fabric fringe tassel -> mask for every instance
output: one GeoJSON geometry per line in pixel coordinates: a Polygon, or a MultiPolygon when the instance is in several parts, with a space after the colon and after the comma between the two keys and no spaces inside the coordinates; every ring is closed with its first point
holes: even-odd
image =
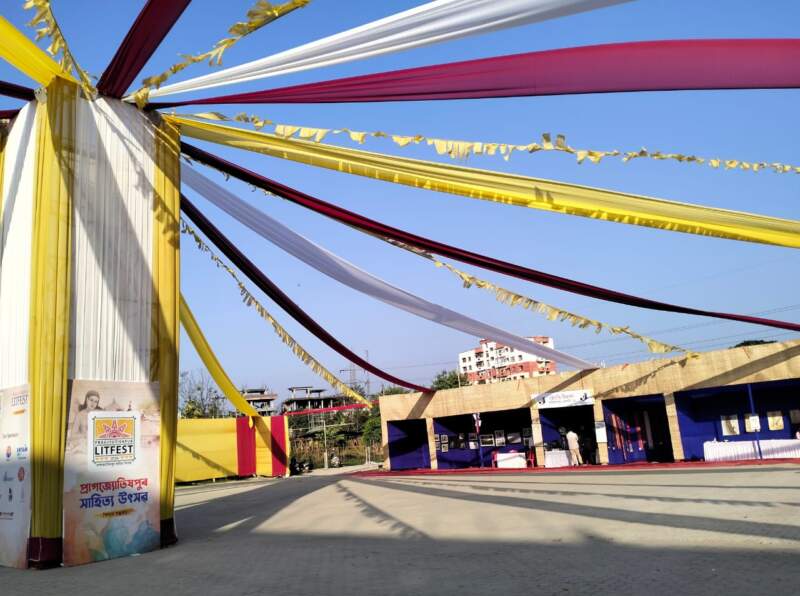
{"type": "Polygon", "coordinates": [[[258,0],[254,6],[247,12],[247,21],[238,22],[229,28],[228,32],[231,36],[218,41],[209,51],[194,55],[182,55],[183,61],[175,64],[161,74],[145,78],[142,82],[142,87],[131,96],[141,110],[148,103],[150,90],[161,86],[173,75],[196,63],[207,61],[209,65],[221,65],[223,53],[243,38],[275,20],[299,8],[306,6],[311,0],[291,0],[283,4],[275,6],[265,0],[258,0]]]}
{"type": "Polygon", "coordinates": [[[229,117],[218,112],[204,112],[186,116],[215,121],[234,121],[249,124],[258,130],[273,125],[276,136],[321,142],[330,134],[336,135],[347,134],[352,142],[363,144],[368,137],[389,139],[401,148],[414,144],[425,143],[433,148],[438,155],[447,155],[451,158],[464,160],[471,156],[484,155],[493,156],[498,155],[508,162],[513,152],[535,153],[541,151],[556,151],[575,155],[578,165],[587,161],[597,164],[606,158],[620,158],[623,164],[642,157],[659,161],[672,160],[681,163],[704,164],[716,169],[722,168],[726,170],[737,169],[756,172],[770,168],[775,173],[800,173],[800,167],[776,162],[751,162],[732,159],[706,158],[678,153],[666,153],[659,151],[650,151],[644,148],[637,151],[575,149],[567,143],[565,135],[557,134],[554,141],[551,133],[543,133],[539,143],[519,144],[456,140],[432,138],[421,135],[399,135],[379,131],[371,132],[357,131],[346,128],[332,129],[283,124],[244,113],[229,117]]]}
{"type": "Polygon", "coordinates": [[[698,358],[699,354],[678,346],[667,344],[635,332],[628,327],[614,326],[573,313],[533,299],[495,285],[488,281],[478,278],[458,269],[450,264],[439,260],[432,254],[395,240],[383,237],[384,241],[433,262],[436,267],[445,268],[461,279],[464,288],[475,287],[493,292],[497,301],[512,307],[518,306],[544,315],[549,320],[569,323],[572,327],[587,328],[593,328],[597,334],[604,330],[614,335],[624,334],[645,344],[651,353],[662,354],[674,352],[684,352],[688,358],[698,358]]]}
{"type": "Polygon", "coordinates": [[[34,18],[27,24],[32,27],[40,26],[36,32],[35,41],[48,37],[51,42],[46,51],[56,58],[61,54],[59,63],[64,71],[70,73],[74,70],[78,75],[85,97],[90,100],[97,96],[97,89],[92,85],[91,78],[87,72],[82,69],[73,56],[56,20],[49,0],[27,0],[24,5],[24,10],[37,9],[34,18]]]}
{"type": "Polygon", "coordinates": [[[366,398],[353,390],[329,371],[304,349],[272,316],[258,300],[248,289],[240,279],[235,271],[218,257],[191,226],[181,219],[181,232],[191,236],[201,251],[207,253],[217,267],[225,270],[234,280],[237,284],[244,304],[254,309],[264,319],[271,324],[276,334],[286,346],[288,346],[295,355],[314,372],[335,388],[348,397],[364,404],[372,405],[366,398]]]}

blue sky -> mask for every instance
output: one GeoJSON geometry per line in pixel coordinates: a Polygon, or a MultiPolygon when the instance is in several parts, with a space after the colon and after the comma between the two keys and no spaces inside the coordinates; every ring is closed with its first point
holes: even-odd
{"type": "MultiPolygon", "coordinates": [[[[392,225],[495,257],[610,288],[695,307],[800,320],[800,254],[791,249],[701,237],[535,211],[398,186],[208,145],[210,150],[286,184],[392,225]]],[[[799,90],[637,93],[534,98],[368,104],[247,106],[247,111],[279,122],[472,140],[524,143],[537,140],[542,132],[563,133],[574,147],[632,150],[642,147],[714,157],[800,164],[797,148],[799,90]]],[[[728,37],[793,37],[800,31],[800,11],[793,0],[743,1],[642,0],[542,23],[363,61],[213,90],[228,93],[443,62],[537,50],[618,41],[728,37]]],[[[417,318],[349,290],[269,245],[200,199],[197,203],[277,284],[345,344],[387,370],[414,382],[427,383],[438,370],[455,367],[457,353],[478,344],[476,339],[417,318]]],[[[293,229],[388,281],[431,300],[522,335],[553,335],[557,347],[589,360],[612,364],[650,358],[640,343],[572,328],[496,302],[492,295],[476,289],[464,290],[455,278],[416,257],[278,199],[268,198],[232,181],[229,187],[293,229]]],[[[791,218],[800,218],[800,176],[714,170],[707,167],[644,160],[577,165],[569,155],[515,155],[508,163],[499,158],[470,158],[469,165],[719,207],[791,218]]],[[[241,305],[235,286],[189,243],[183,242],[182,289],[221,361],[237,384],[268,385],[284,396],[289,385],[325,385],[287,350],[255,312],[241,305]]],[[[476,274],[515,291],[609,323],[624,325],[666,341],[702,350],[722,348],[752,338],[792,339],[798,334],[742,324],[630,308],[572,295],[463,266],[476,274]]],[[[228,67],[304,43],[422,3],[417,1],[372,2],[313,0],[309,5],[249,36],[224,55],[228,67]]],[[[76,58],[86,70],[99,77],[144,1],[53,0],[53,8],[76,58]]],[[[141,74],[157,74],[176,61],[177,54],[205,51],[245,14],[253,0],[194,0],[141,74]]],[[[265,305],[313,355],[336,373],[350,366],[262,296],[265,305]]],[[[386,140],[371,140],[365,149],[448,162],[426,147],[400,149],[386,140]]],[[[30,17],[19,2],[4,2],[3,15],[21,28],[30,17]]],[[[202,366],[184,334],[181,345],[181,368],[190,371],[202,366]]],[[[0,79],[30,85],[34,84],[5,64],[0,64],[0,79]]],[[[209,67],[200,63],[173,80],[207,73],[209,67]]],[[[19,106],[16,100],[0,97],[0,109],[19,106]]],[[[233,115],[239,106],[209,107],[233,115]]]]}

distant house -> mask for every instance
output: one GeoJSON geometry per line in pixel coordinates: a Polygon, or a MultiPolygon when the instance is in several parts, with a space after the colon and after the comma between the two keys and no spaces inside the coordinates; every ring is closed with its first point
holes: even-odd
{"type": "Polygon", "coordinates": [[[260,416],[272,416],[280,413],[275,403],[278,398],[277,394],[265,388],[249,389],[242,389],[242,394],[245,400],[250,403],[260,416]]]}
{"type": "Polygon", "coordinates": [[[291,412],[303,410],[333,407],[345,404],[343,396],[325,395],[326,389],[316,389],[310,386],[288,387],[292,395],[283,402],[283,412],[291,412]]]}

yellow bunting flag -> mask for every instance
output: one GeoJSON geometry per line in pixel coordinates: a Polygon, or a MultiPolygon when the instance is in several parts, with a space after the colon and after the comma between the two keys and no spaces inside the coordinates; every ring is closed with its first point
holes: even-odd
{"type": "Polygon", "coordinates": [[[311,0],[291,0],[282,4],[275,6],[265,0],[258,0],[254,6],[247,12],[247,21],[239,22],[230,27],[228,31],[231,36],[218,41],[210,51],[194,55],[184,55],[182,61],[175,64],[161,74],[148,77],[142,81],[143,86],[131,96],[141,109],[147,104],[150,90],[161,86],[173,75],[196,63],[208,61],[209,65],[215,64],[220,66],[224,52],[244,37],[256,31],[267,24],[291,12],[308,4],[311,0]]]}
{"type": "Polygon", "coordinates": [[[167,117],[181,126],[182,135],[252,151],[301,163],[404,185],[512,205],[627,224],[708,236],[798,248],[800,244],[800,225],[798,221],[684,203],[530,177],[400,157],[288,138],[174,116],[167,117]]]}
{"type": "Polygon", "coordinates": [[[182,294],[180,300],[180,320],[198,354],[217,385],[237,410],[248,416],[258,416],[257,412],[250,403],[245,400],[222,367],[207,341],[182,294]]]}
{"type": "Polygon", "coordinates": [[[682,163],[705,164],[713,168],[737,169],[755,172],[770,170],[776,173],[800,173],[800,167],[776,162],[712,159],[674,152],[649,151],[645,148],[635,151],[576,149],[570,146],[562,134],[555,135],[555,144],[551,133],[542,133],[540,142],[523,144],[477,141],[468,141],[434,138],[421,135],[401,135],[376,131],[370,132],[356,131],[346,128],[333,129],[273,123],[275,122],[242,112],[231,118],[217,111],[186,115],[190,117],[218,121],[234,121],[252,124],[258,131],[271,124],[274,133],[285,138],[295,137],[320,142],[328,135],[347,135],[355,142],[363,144],[367,137],[388,138],[401,148],[424,142],[435,150],[438,155],[446,155],[453,159],[465,159],[471,156],[500,156],[507,162],[514,151],[531,154],[546,151],[561,152],[574,155],[579,165],[587,161],[597,164],[607,157],[619,157],[624,164],[638,158],[647,158],[659,161],[673,160],[682,163]]]}
{"type": "Polygon", "coordinates": [[[20,71],[41,85],[46,87],[57,75],[74,81],[68,73],[63,72],[59,65],[27,37],[2,16],[0,16],[0,56],[20,71]]]}
{"type": "Polygon", "coordinates": [[[344,395],[360,403],[372,405],[367,399],[348,386],[329,371],[303,348],[271,315],[241,281],[235,271],[219,258],[202,239],[185,221],[181,220],[181,231],[193,238],[198,248],[203,252],[207,253],[216,266],[226,271],[237,284],[244,303],[248,306],[253,307],[261,317],[271,324],[275,332],[284,344],[288,346],[299,359],[333,387],[339,390],[344,395]]]}
{"type": "Polygon", "coordinates": [[[469,288],[473,286],[492,292],[498,301],[512,307],[518,306],[545,315],[548,320],[564,322],[582,328],[592,328],[598,333],[605,330],[614,335],[624,334],[645,344],[650,352],[657,353],[684,352],[690,357],[696,357],[697,354],[679,346],[667,344],[635,332],[626,326],[613,326],[539,301],[503,288],[458,269],[449,263],[440,260],[430,253],[389,238],[375,236],[390,244],[404,249],[434,263],[436,267],[447,269],[461,280],[464,288],[469,288]]]}
{"type": "Polygon", "coordinates": [[[71,73],[73,68],[78,75],[85,96],[89,99],[95,98],[97,92],[92,84],[89,76],[79,65],[72,54],[55,18],[49,0],[27,0],[24,5],[24,9],[36,9],[36,14],[29,24],[31,26],[41,26],[37,29],[36,40],[47,37],[52,41],[47,49],[52,56],[56,57],[61,53],[60,65],[63,72],[71,73]]]}

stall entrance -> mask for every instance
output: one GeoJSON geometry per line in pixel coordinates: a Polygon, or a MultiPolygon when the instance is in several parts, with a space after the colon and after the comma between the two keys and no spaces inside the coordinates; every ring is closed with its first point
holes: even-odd
{"type": "Polygon", "coordinates": [[[568,453],[567,434],[570,430],[577,434],[582,459],[585,464],[598,464],[597,447],[594,429],[594,414],[592,405],[572,405],[564,407],[539,408],[539,412],[545,452],[545,467],[558,467],[569,466],[571,462],[568,453]]]}
{"type": "Polygon", "coordinates": [[[428,447],[426,420],[419,419],[416,420],[387,421],[388,439],[388,446],[391,470],[400,470],[430,468],[430,455],[428,447]]]}
{"type": "Polygon", "coordinates": [[[608,436],[609,464],[619,464],[637,462],[674,462],[669,428],[663,396],[644,396],[631,398],[607,400],[603,402],[605,419],[608,436]]]}

